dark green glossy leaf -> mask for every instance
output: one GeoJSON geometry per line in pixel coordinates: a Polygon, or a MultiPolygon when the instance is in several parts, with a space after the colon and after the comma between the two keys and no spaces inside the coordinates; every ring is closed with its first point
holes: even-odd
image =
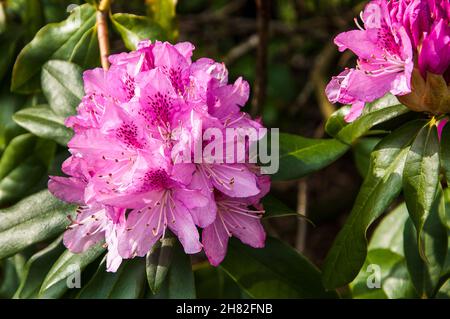
{"type": "Polygon", "coordinates": [[[242,298],[243,292],[235,282],[219,267],[212,266],[207,262],[195,266],[194,274],[197,297],[200,299],[235,299],[242,298]]]}
{"type": "Polygon", "coordinates": [[[422,254],[421,243],[421,233],[425,222],[435,199],[439,181],[439,140],[436,127],[427,125],[420,130],[415,139],[408,153],[403,174],[403,190],[409,213],[417,231],[420,251],[422,254]]]}
{"type": "Polygon", "coordinates": [[[74,275],[75,272],[80,271],[80,272],[87,266],[101,255],[105,250],[103,247],[102,242],[91,247],[85,251],[81,253],[77,254],[71,252],[67,250],[58,258],[49,271],[46,276],[41,286],[39,294],[41,296],[46,294],[48,290],[54,286],[62,283],[65,285],[69,276],[74,275]]]}
{"type": "Polygon", "coordinates": [[[406,223],[404,234],[404,249],[408,270],[415,288],[419,296],[424,297],[434,297],[437,291],[441,276],[443,272],[448,248],[448,236],[447,229],[442,223],[440,216],[440,211],[445,211],[445,204],[444,197],[441,190],[439,190],[423,228],[421,240],[422,250],[422,257],[419,253],[419,249],[417,241],[417,234],[412,221],[410,220],[406,223]]]}
{"type": "Polygon", "coordinates": [[[401,105],[395,97],[391,95],[386,95],[386,96],[365,106],[363,113],[360,117],[353,122],[349,123],[345,123],[343,119],[346,113],[349,109],[348,107],[338,111],[331,116],[327,122],[325,128],[327,133],[346,144],[351,144],[364,135],[374,126],[394,118],[409,111],[407,107],[401,105]]]}
{"type": "Polygon", "coordinates": [[[386,209],[401,191],[403,168],[410,145],[414,136],[423,124],[420,120],[407,124],[386,137],[380,142],[372,153],[370,166],[367,175],[361,188],[349,217],[333,244],[325,260],[323,271],[323,282],[327,288],[335,288],[345,285],[354,279],[363,265],[367,252],[367,246],[366,233],[368,228],[386,209]]]}
{"type": "Polygon", "coordinates": [[[42,82],[42,88],[43,92],[46,97],[51,109],[53,110],[55,114],[64,117],[76,114],[76,108],[80,102],[84,94],[82,75],[82,69],[75,64],[69,62],[57,60],[51,60],[44,64],[42,68],[42,74],[41,78],[42,82]]]}
{"type": "Polygon", "coordinates": [[[374,138],[362,138],[356,142],[353,148],[353,155],[356,166],[358,170],[362,177],[365,177],[368,171],[370,163],[370,155],[374,148],[379,143],[381,139],[372,137],[374,138]]]}
{"type": "Polygon", "coordinates": [[[27,41],[29,41],[33,36],[44,24],[43,6],[42,1],[38,0],[27,0],[24,15],[24,21],[26,25],[27,29],[27,41]]]}
{"type": "Polygon", "coordinates": [[[9,298],[13,297],[14,293],[18,287],[20,282],[23,265],[25,262],[24,258],[21,254],[17,254],[11,257],[0,261],[0,299],[5,298],[9,298]]]}
{"type": "Polygon", "coordinates": [[[55,146],[54,142],[40,139],[30,134],[24,134],[14,138],[10,143],[4,152],[0,160],[0,205],[13,203],[17,200],[37,190],[39,185],[44,186],[41,181],[45,176],[49,166],[53,158],[55,150],[55,146]]]}
{"type": "Polygon", "coordinates": [[[338,109],[330,116],[325,124],[325,129],[326,133],[333,137],[335,137],[342,129],[348,125],[349,125],[349,123],[345,121],[345,117],[348,112],[350,112],[351,106],[347,105],[338,109]]]}
{"type": "Polygon", "coordinates": [[[412,298],[417,297],[417,295],[411,281],[406,265],[403,249],[403,233],[405,224],[409,217],[405,204],[403,203],[385,217],[375,230],[369,244],[366,260],[360,272],[350,286],[354,298],[372,298],[383,299],[412,298]],[[379,286],[373,285],[379,282],[379,286]]]}
{"type": "Polygon", "coordinates": [[[404,258],[404,257],[397,254],[387,249],[375,249],[369,251],[367,258],[359,274],[351,284],[352,294],[354,298],[384,299],[413,298],[418,297],[411,282],[404,258]],[[373,285],[379,280],[379,287],[373,285]]]}
{"type": "Polygon", "coordinates": [[[236,240],[230,240],[227,255],[220,267],[252,298],[336,298],[337,294],[333,291],[327,292],[322,284],[320,271],[304,257],[292,248],[273,238],[267,238],[265,248],[260,249],[256,249],[242,244],[236,240]]]}
{"type": "Polygon", "coordinates": [[[173,253],[172,262],[168,273],[158,293],[148,297],[157,299],[161,298],[180,299],[196,299],[195,284],[190,257],[184,251],[180,243],[177,242],[173,247],[173,253]]]}
{"type": "Polygon", "coordinates": [[[67,215],[74,213],[76,209],[74,205],[69,205],[57,199],[45,190],[26,198],[15,205],[5,209],[0,210],[0,259],[13,254],[33,244],[55,236],[63,231],[69,223],[67,215]]]}
{"type": "Polygon", "coordinates": [[[269,194],[262,199],[262,203],[265,211],[263,218],[283,217],[286,216],[296,216],[303,217],[303,216],[299,214],[294,210],[290,208],[280,200],[275,197],[274,196],[269,194]]]}
{"type": "Polygon", "coordinates": [[[441,142],[441,147],[440,162],[442,167],[444,171],[448,186],[449,184],[450,186],[450,126],[448,123],[444,128],[442,132],[441,139],[440,144],[441,142]]]}
{"type": "Polygon", "coordinates": [[[40,29],[31,42],[24,47],[17,58],[14,67],[11,88],[13,91],[21,93],[30,93],[39,91],[40,85],[40,75],[42,65],[49,60],[53,59],[68,60],[72,57],[78,54],[76,50],[85,50],[84,46],[78,45],[82,40],[85,33],[90,31],[95,25],[95,10],[90,4],[85,4],[75,8],[67,19],[59,23],[52,23],[47,25],[40,29]]]}
{"type": "Polygon", "coordinates": [[[406,222],[409,218],[408,211],[405,203],[402,203],[384,217],[381,222],[377,227],[372,235],[368,248],[369,250],[382,249],[387,249],[401,256],[404,256],[403,241],[403,234],[406,222]]]}
{"type": "Polygon", "coordinates": [[[72,130],[64,125],[64,117],[56,115],[49,107],[44,105],[24,109],[14,114],[13,118],[15,122],[37,136],[53,140],[65,147],[73,134],[72,130]]]}
{"type": "Polygon", "coordinates": [[[136,299],[141,296],[145,283],[145,262],[143,258],[134,258],[134,259],[123,261],[116,273],[106,271],[106,263],[104,259],[100,264],[96,273],[86,286],[79,293],[78,298],[85,299],[136,299]]]}
{"type": "Polygon", "coordinates": [[[337,140],[333,139],[312,139],[285,133],[281,133],[279,142],[279,170],[272,178],[276,180],[285,180],[296,179],[316,171],[332,163],[346,152],[349,147],[337,140]]]}
{"type": "Polygon", "coordinates": [[[98,39],[97,31],[97,27],[95,25],[81,37],[79,42],[75,46],[71,56],[68,60],[81,66],[85,69],[91,69],[100,65],[100,59],[98,39]]]}
{"type": "Polygon", "coordinates": [[[113,25],[122,38],[127,49],[132,50],[136,50],[137,44],[141,41],[145,39],[156,40],[164,40],[166,37],[162,28],[157,24],[151,21],[149,18],[126,13],[117,13],[111,16],[111,18],[113,25]]]}
{"type": "MultiPolygon", "coordinates": [[[[25,265],[24,270],[24,274],[19,287],[15,293],[14,298],[22,299],[33,298],[39,298],[39,290],[41,285],[53,262],[60,256],[64,249],[61,238],[59,238],[42,250],[31,256],[25,265]]],[[[52,297],[49,293],[46,297],[52,297]]]]}
{"type": "Polygon", "coordinates": [[[13,60],[18,41],[21,34],[20,30],[12,29],[7,29],[5,33],[0,35],[0,52],[2,52],[2,57],[0,60],[0,80],[2,80],[6,73],[8,71],[13,60]]]}
{"type": "Polygon", "coordinates": [[[21,108],[25,102],[24,97],[11,94],[2,90],[2,92],[0,95],[0,155],[14,137],[20,134],[25,133],[25,130],[18,126],[12,119],[13,114],[21,108]]]}
{"type": "Polygon", "coordinates": [[[175,237],[169,236],[159,241],[152,247],[151,251],[147,254],[146,259],[146,269],[147,279],[149,286],[151,290],[154,294],[158,293],[166,277],[170,267],[172,260],[172,253],[173,247],[177,241],[175,237]]]}

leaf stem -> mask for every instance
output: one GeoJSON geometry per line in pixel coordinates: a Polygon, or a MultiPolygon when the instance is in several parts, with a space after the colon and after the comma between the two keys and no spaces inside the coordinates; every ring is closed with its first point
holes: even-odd
{"type": "Polygon", "coordinates": [[[96,16],[97,27],[98,41],[99,43],[100,57],[102,68],[106,70],[109,69],[109,63],[108,59],[109,51],[109,42],[108,31],[107,16],[110,9],[111,0],[101,0],[100,4],[99,4],[96,16]]]}

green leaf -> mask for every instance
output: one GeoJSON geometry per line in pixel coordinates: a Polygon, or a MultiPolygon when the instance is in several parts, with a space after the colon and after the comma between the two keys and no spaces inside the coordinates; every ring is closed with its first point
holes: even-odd
{"type": "Polygon", "coordinates": [[[52,264],[64,250],[64,246],[60,237],[48,246],[30,257],[25,266],[24,271],[24,276],[21,281],[20,285],[13,298],[23,299],[32,298],[38,298],[39,289],[44,279],[52,264]]]}
{"type": "Polygon", "coordinates": [[[46,190],[45,190],[26,198],[15,205],[5,209],[0,210],[0,259],[11,255],[31,245],[53,237],[62,232],[69,223],[67,219],[67,215],[74,213],[76,209],[74,205],[69,205],[57,199],[46,190]]]}
{"type": "Polygon", "coordinates": [[[263,218],[283,217],[288,216],[294,216],[303,217],[305,216],[301,215],[294,210],[290,208],[280,200],[275,197],[274,196],[269,194],[262,199],[262,203],[265,211],[263,218]]]}
{"type": "Polygon", "coordinates": [[[83,35],[91,30],[95,23],[95,10],[90,4],[85,4],[75,8],[68,18],[61,22],[48,24],[38,31],[33,40],[24,47],[18,56],[13,69],[13,74],[11,88],[14,92],[23,93],[31,93],[39,91],[40,85],[40,75],[42,65],[49,60],[53,59],[68,60],[72,57],[77,55],[79,50],[85,50],[84,46],[78,44],[84,40],[83,35]]]}
{"type": "Polygon", "coordinates": [[[242,244],[236,240],[232,239],[229,244],[227,255],[220,267],[252,298],[336,298],[337,295],[335,291],[327,292],[321,282],[321,278],[320,271],[314,266],[304,257],[295,250],[276,239],[272,238],[268,238],[264,248],[260,249],[255,249],[242,244]]]}
{"type": "Polygon", "coordinates": [[[400,104],[394,96],[389,94],[384,97],[365,106],[363,113],[360,117],[353,122],[346,124],[343,118],[348,111],[348,107],[337,111],[327,121],[325,129],[327,133],[346,144],[351,144],[364,135],[373,127],[396,117],[409,111],[408,108],[400,104]]]}
{"type": "Polygon", "coordinates": [[[13,62],[14,54],[16,50],[17,44],[21,34],[20,30],[14,29],[8,29],[5,33],[0,35],[0,52],[2,52],[2,57],[0,60],[0,79],[1,81],[9,69],[12,62],[13,62]]]}
{"type": "Polygon", "coordinates": [[[444,171],[448,186],[449,184],[450,186],[450,125],[445,125],[442,132],[441,139],[441,147],[440,162],[442,167],[444,171]]]}
{"type": "Polygon", "coordinates": [[[235,282],[219,267],[212,266],[207,262],[195,265],[194,275],[195,279],[196,292],[199,299],[237,299],[242,298],[243,292],[235,282]]]}
{"type": "Polygon", "coordinates": [[[123,261],[117,272],[107,272],[105,258],[100,264],[96,273],[86,286],[82,289],[77,297],[81,299],[136,299],[140,297],[144,288],[145,276],[145,263],[143,258],[134,258],[134,259],[123,261]]]}
{"type": "Polygon", "coordinates": [[[44,178],[54,156],[55,148],[55,144],[51,141],[39,139],[30,134],[24,134],[14,138],[10,143],[4,152],[0,160],[0,205],[12,203],[26,195],[30,194],[38,188],[40,182],[44,178]]]}
{"type": "Polygon", "coordinates": [[[436,298],[441,299],[450,299],[450,280],[449,278],[439,290],[436,296],[436,298]]]}
{"type": "Polygon", "coordinates": [[[57,60],[51,60],[44,64],[42,68],[42,74],[41,79],[43,92],[46,97],[51,109],[53,110],[55,114],[64,117],[76,114],[76,108],[80,102],[84,94],[82,75],[82,69],[75,64],[69,62],[57,60]]]}
{"type": "Polygon", "coordinates": [[[17,125],[12,119],[12,115],[22,107],[25,102],[23,97],[11,94],[5,90],[2,90],[0,97],[0,156],[2,152],[13,138],[18,135],[25,132],[22,128],[17,125]]]}
{"type": "Polygon", "coordinates": [[[73,134],[72,130],[64,125],[64,117],[56,115],[55,113],[46,106],[38,106],[24,109],[14,114],[13,118],[15,122],[35,135],[44,138],[50,139],[64,146],[66,146],[73,134]]]}
{"type": "Polygon", "coordinates": [[[175,39],[177,36],[177,32],[175,23],[176,9],[177,0],[155,0],[153,1],[148,1],[149,11],[149,16],[165,30],[169,34],[171,39],[175,39]]]}
{"type": "Polygon", "coordinates": [[[362,138],[356,142],[353,148],[353,155],[356,166],[358,170],[362,177],[366,176],[369,168],[370,162],[370,155],[374,148],[379,143],[381,138],[362,138]]]}
{"type": "Polygon", "coordinates": [[[41,296],[54,286],[63,282],[77,271],[81,271],[92,262],[98,258],[105,250],[103,247],[102,242],[91,247],[85,251],[79,254],[75,254],[67,250],[58,258],[49,271],[44,280],[41,286],[39,294],[41,296]]]}
{"type": "Polygon", "coordinates": [[[385,299],[414,298],[418,296],[417,295],[411,282],[405,263],[404,257],[397,254],[387,249],[376,249],[369,251],[365,263],[360,272],[351,285],[353,298],[385,299]],[[380,287],[373,286],[379,279],[380,287]]]}
{"type": "Polygon", "coordinates": [[[145,39],[149,39],[153,41],[158,40],[164,40],[166,37],[162,28],[157,24],[153,22],[148,18],[143,16],[138,16],[133,14],[123,13],[117,13],[111,16],[111,20],[115,29],[119,33],[122,38],[127,49],[132,50],[136,50],[139,42],[145,39]]]}
{"type": "Polygon", "coordinates": [[[151,251],[147,254],[146,259],[146,268],[147,280],[150,288],[153,294],[157,294],[161,287],[166,277],[170,267],[172,260],[172,253],[173,247],[177,241],[175,237],[171,236],[158,241],[152,248],[151,251]]]}
{"type": "Polygon", "coordinates": [[[448,238],[447,229],[442,223],[440,215],[445,209],[445,204],[444,197],[440,188],[423,227],[421,244],[423,249],[421,257],[419,250],[416,231],[412,221],[410,219],[406,224],[404,232],[404,249],[408,270],[415,288],[419,296],[424,297],[434,297],[438,289],[441,276],[443,272],[448,248],[448,238]]]}
{"type": "Polygon", "coordinates": [[[26,25],[27,43],[33,36],[41,27],[44,24],[43,5],[40,0],[25,0],[25,6],[23,14],[24,21],[26,25]]]}
{"type": "Polygon", "coordinates": [[[404,203],[403,203],[387,215],[381,222],[375,230],[368,247],[368,253],[364,264],[360,272],[350,286],[354,298],[378,298],[383,299],[412,298],[417,297],[417,295],[411,281],[406,265],[403,249],[403,235],[405,223],[409,218],[408,212],[404,203]],[[379,280],[379,287],[373,285],[376,281],[373,280],[379,280]]]}
{"type": "Polygon", "coordinates": [[[193,274],[192,267],[189,255],[185,254],[184,250],[179,242],[173,246],[173,253],[172,262],[168,273],[158,293],[155,295],[148,297],[158,299],[162,298],[169,299],[195,299],[196,297],[194,276],[193,274]]]}
{"type": "Polygon", "coordinates": [[[403,174],[403,190],[408,211],[417,231],[417,237],[419,241],[419,249],[421,253],[423,252],[421,248],[421,233],[426,219],[429,214],[434,201],[435,201],[439,180],[439,140],[436,127],[427,125],[420,130],[415,139],[408,153],[403,174]]]}
{"type": "Polygon", "coordinates": [[[404,256],[403,241],[403,235],[405,224],[409,218],[408,211],[405,203],[401,203],[403,204],[398,205],[395,209],[382,219],[381,223],[377,227],[374,232],[371,238],[368,248],[369,250],[382,249],[387,249],[401,256],[404,256]]]}
{"type": "Polygon", "coordinates": [[[350,125],[351,124],[345,121],[345,117],[348,112],[350,112],[351,106],[347,105],[338,109],[330,116],[325,124],[325,132],[329,135],[333,137],[335,137],[342,129],[348,125],[350,125]]]}
{"type": "Polygon", "coordinates": [[[273,177],[274,180],[285,180],[296,179],[316,171],[332,163],[346,152],[349,147],[337,140],[333,139],[312,139],[290,134],[280,133],[279,158],[279,170],[273,177]]]}
{"type": "Polygon", "coordinates": [[[407,124],[386,137],[380,142],[372,153],[369,170],[361,188],[349,217],[334,242],[325,260],[323,271],[323,282],[327,288],[335,288],[345,285],[354,279],[363,265],[367,252],[367,246],[366,233],[368,228],[386,209],[401,191],[403,168],[410,145],[414,136],[423,124],[421,121],[414,121],[407,124]]]}
{"type": "Polygon", "coordinates": [[[12,257],[8,258],[4,260],[0,260],[0,298],[11,298],[13,295],[15,290],[18,288],[21,277],[21,273],[24,261],[24,257],[19,254],[17,254],[12,257]]]}
{"type": "Polygon", "coordinates": [[[71,56],[68,60],[81,66],[85,69],[91,69],[100,65],[99,43],[98,42],[97,28],[98,27],[94,26],[82,36],[79,42],[75,46],[71,56]]]}

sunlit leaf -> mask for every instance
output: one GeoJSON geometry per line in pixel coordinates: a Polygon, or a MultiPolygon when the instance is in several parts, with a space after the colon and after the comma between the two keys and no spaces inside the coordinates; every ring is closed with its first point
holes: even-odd
{"type": "Polygon", "coordinates": [[[51,59],[68,60],[72,57],[77,56],[77,50],[85,50],[84,46],[78,44],[84,41],[84,35],[94,27],[95,23],[95,10],[90,4],[85,4],[75,8],[67,19],[59,23],[52,23],[47,25],[40,29],[31,42],[24,47],[17,58],[14,67],[11,88],[14,92],[29,93],[39,91],[40,87],[40,77],[41,69],[44,63],[51,59]]]}
{"type": "Polygon", "coordinates": [[[28,197],[27,197],[11,207],[0,210],[0,259],[14,254],[31,245],[56,236],[62,232],[69,223],[67,215],[75,213],[76,207],[73,205],[69,205],[57,199],[46,190],[45,190],[28,197]]]}
{"type": "Polygon", "coordinates": [[[162,28],[157,24],[151,21],[149,18],[126,13],[117,13],[113,15],[112,14],[111,18],[113,25],[122,38],[127,49],[132,50],[136,50],[137,45],[140,41],[149,39],[153,41],[157,40],[164,41],[166,37],[162,28]]]}
{"type": "Polygon", "coordinates": [[[370,166],[367,175],[356,199],[352,210],[343,227],[334,242],[326,258],[323,269],[323,280],[326,288],[335,288],[345,285],[354,279],[363,265],[367,252],[367,246],[366,233],[368,228],[388,207],[401,191],[403,168],[410,145],[416,133],[423,125],[422,120],[408,123],[383,139],[372,152],[370,166]]]}
{"type": "Polygon", "coordinates": [[[13,118],[15,122],[35,135],[44,138],[50,139],[64,146],[66,146],[73,134],[72,130],[64,125],[64,117],[56,115],[49,107],[44,105],[30,108],[26,108],[14,114],[13,118]]]}

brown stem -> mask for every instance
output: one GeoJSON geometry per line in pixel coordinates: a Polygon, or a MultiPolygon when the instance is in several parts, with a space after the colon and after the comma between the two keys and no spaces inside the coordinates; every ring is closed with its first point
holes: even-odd
{"type": "Polygon", "coordinates": [[[265,101],[266,94],[267,74],[267,57],[268,35],[270,15],[270,8],[271,0],[256,0],[256,4],[258,12],[257,22],[258,38],[256,69],[254,89],[254,96],[253,96],[251,112],[253,116],[260,114],[265,101]]]}
{"type": "Polygon", "coordinates": [[[111,0],[101,0],[100,4],[99,4],[96,16],[98,38],[100,54],[101,64],[104,70],[109,69],[109,63],[108,59],[109,53],[109,42],[108,31],[107,16],[110,8],[111,0]]]}
{"type": "MultiPolygon", "coordinates": [[[[297,205],[297,211],[299,215],[307,216],[307,182],[305,178],[299,180],[298,184],[297,205]]],[[[306,219],[298,216],[297,225],[297,230],[295,248],[300,252],[304,252],[305,248],[307,228],[306,219]]]]}

